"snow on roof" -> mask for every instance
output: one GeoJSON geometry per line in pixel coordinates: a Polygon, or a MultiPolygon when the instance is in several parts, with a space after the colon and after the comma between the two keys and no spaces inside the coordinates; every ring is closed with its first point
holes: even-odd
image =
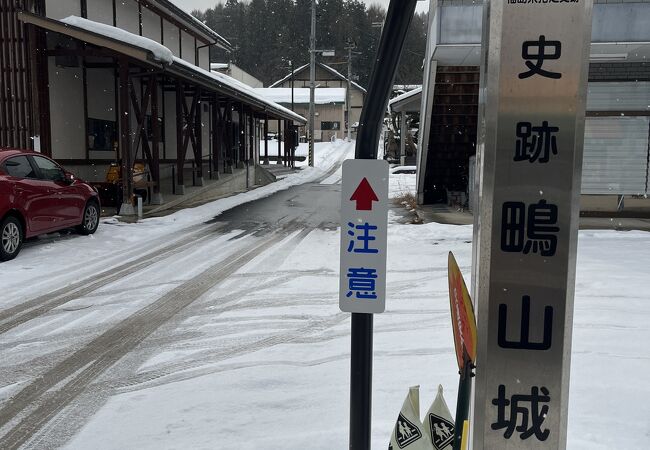
{"type": "Polygon", "coordinates": [[[227,63],[210,63],[210,69],[213,70],[227,69],[229,66],[229,64],[227,63]]]}
{"type": "Polygon", "coordinates": [[[221,84],[237,90],[255,99],[280,111],[298,121],[305,123],[306,119],[290,110],[280,105],[261,94],[257,92],[257,90],[229,76],[222,73],[209,71],[190,63],[177,57],[173,57],[173,65],[181,65],[191,70],[199,73],[206,77],[208,77],[221,84]]]}
{"type": "Polygon", "coordinates": [[[69,16],[60,20],[65,24],[80,28],[109,38],[135,46],[150,51],[153,55],[155,60],[167,64],[171,64],[173,60],[173,54],[171,50],[151,39],[128,32],[128,31],[105,24],[93,21],[76,16],[69,16]]]}
{"type": "MultiPolygon", "coordinates": [[[[346,92],[345,88],[315,88],[315,104],[345,103],[346,92]]],[[[256,88],[255,91],[267,98],[277,103],[282,103],[286,104],[291,103],[291,88],[256,88]]],[[[301,104],[308,104],[310,101],[310,88],[294,88],[294,103],[301,104]]]]}
{"type": "Polygon", "coordinates": [[[169,67],[182,66],[191,71],[211,79],[217,83],[235,90],[268,106],[300,122],[307,122],[303,117],[257,93],[254,89],[243,83],[222,73],[209,71],[174,56],[168,48],[152,40],[115,27],[74,16],[69,16],[61,21],[65,24],[83,29],[90,32],[143,49],[152,53],[155,60],[162,62],[169,67]]]}
{"type": "MultiPolygon", "coordinates": [[[[316,65],[331,73],[333,75],[347,82],[347,78],[342,74],[329,66],[319,62],[317,62],[316,65]]],[[[279,80],[271,84],[270,87],[275,87],[280,84],[281,84],[290,79],[292,74],[290,74],[279,80]]],[[[309,64],[305,64],[293,70],[294,75],[299,72],[309,67],[309,64]]],[[[366,94],[366,89],[361,86],[357,83],[352,80],[351,84],[366,94]]]]}
{"type": "Polygon", "coordinates": [[[418,94],[422,92],[422,86],[419,86],[419,87],[400,95],[394,98],[389,101],[389,106],[393,106],[392,105],[405,100],[418,94]]]}

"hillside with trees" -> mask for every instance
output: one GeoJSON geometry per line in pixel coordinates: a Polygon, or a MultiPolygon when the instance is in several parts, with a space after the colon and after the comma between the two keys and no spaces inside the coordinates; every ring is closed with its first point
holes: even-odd
{"type": "MultiPolygon", "coordinates": [[[[230,55],[214,52],[211,57],[214,62],[232,62],[261,80],[267,86],[290,72],[290,60],[295,68],[309,62],[309,40],[311,13],[311,0],[252,0],[246,1],[228,0],[204,11],[193,11],[194,15],[231,42],[235,50],[230,55]]],[[[346,74],[347,70],[347,52],[345,48],[351,41],[356,47],[352,66],[354,75],[362,86],[367,86],[386,11],[376,5],[367,6],[358,0],[319,0],[317,8],[317,49],[333,49],[336,53],[334,57],[316,57],[321,61],[346,74]]],[[[426,13],[419,13],[414,16],[396,76],[395,84],[422,84],[422,67],[426,42],[426,13]]]]}

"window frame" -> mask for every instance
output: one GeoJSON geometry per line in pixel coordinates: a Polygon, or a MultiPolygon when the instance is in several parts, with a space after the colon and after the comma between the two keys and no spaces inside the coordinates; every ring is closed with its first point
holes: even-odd
{"type": "Polygon", "coordinates": [[[36,180],[40,179],[39,172],[38,168],[34,162],[30,159],[30,155],[22,155],[18,154],[7,158],[2,164],[2,169],[8,176],[19,179],[23,179],[36,180]],[[8,169],[7,163],[14,159],[18,158],[25,158],[32,169],[34,175],[33,177],[23,176],[12,175],[8,169]]]}
{"type": "Polygon", "coordinates": [[[44,156],[40,155],[29,155],[29,157],[32,167],[36,169],[37,179],[44,181],[52,182],[56,183],[61,182],[65,182],[65,175],[66,171],[59,164],[52,160],[44,156]],[[54,179],[46,178],[43,172],[37,162],[36,158],[40,158],[51,163],[60,170],[61,175],[61,179],[54,179]]]}

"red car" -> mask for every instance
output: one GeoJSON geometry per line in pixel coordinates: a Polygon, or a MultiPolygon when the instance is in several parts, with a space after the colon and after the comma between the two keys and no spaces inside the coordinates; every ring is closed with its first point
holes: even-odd
{"type": "Polygon", "coordinates": [[[12,259],[19,253],[24,239],[74,226],[82,234],[93,234],[99,225],[100,209],[99,195],[91,186],[75,177],[49,158],[35,152],[10,149],[0,149],[0,262],[12,259]]]}

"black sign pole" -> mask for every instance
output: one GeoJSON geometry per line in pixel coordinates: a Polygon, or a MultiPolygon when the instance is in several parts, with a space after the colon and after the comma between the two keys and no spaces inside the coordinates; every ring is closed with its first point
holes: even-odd
{"type": "MultiPolygon", "coordinates": [[[[414,13],[417,0],[391,0],[388,10],[360,119],[355,150],[355,159],[376,159],[381,127],[388,102],[396,70],[407,32],[414,13]]],[[[349,446],[350,450],[370,450],[371,444],[372,357],[373,339],[373,315],[364,313],[352,313],[351,346],[350,421],[350,431],[349,446]]]]}

